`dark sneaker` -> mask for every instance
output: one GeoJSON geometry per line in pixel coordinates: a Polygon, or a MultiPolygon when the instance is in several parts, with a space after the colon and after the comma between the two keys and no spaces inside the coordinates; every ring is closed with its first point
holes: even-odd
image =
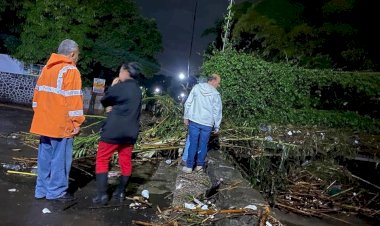
{"type": "Polygon", "coordinates": [[[112,199],[117,201],[119,202],[123,202],[125,200],[125,196],[126,197],[124,192],[115,191],[112,196],[112,199]]]}
{"type": "Polygon", "coordinates": [[[58,198],[54,199],[54,200],[63,202],[67,202],[75,200],[74,196],[68,193],[65,193],[64,195],[58,198]]]}
{"type": "Polygon", "coordinates": [[[196,172],[200,172],[203,171],[203,166],[196,166],[195,170],[196,172]]]}
{"type": "Polygon", "coordinates": [[[189,173],[187,174],[192,173],[193,170],[191,169],[193,168],[189,168],[185,166],[182,168],[182,171],[185,173],[189,173]]]}
{"type": "Polygon", "coordinates": [[[106,194],[104,195],[98,195],[94,198],[92,200],[94,204],[98,204],[105,205],[108,203],[108,195],[106,194]]]}
{"type": "Polygon", "coordinates": [[[36,196],[35,197],[36,200],[41,200],[45,199],[45,196],[40,196],[42,197],[36,196]]]}

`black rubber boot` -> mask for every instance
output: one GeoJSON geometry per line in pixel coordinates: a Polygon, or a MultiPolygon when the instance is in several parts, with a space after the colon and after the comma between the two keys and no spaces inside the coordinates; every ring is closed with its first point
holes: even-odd
{"type": "Polygon", "coordinates": [[[107,188],[108,186],[108,173],[99,173],[101,174],[96,174],[96,180],[97,196],[93,198],[93,203],[95,204],[99,204],[106,205],[108,202],[107,188]]]}
{"type": "Polygon", "coordinates": [[[120,202],[124,201],[125,197],[125,191],[129,178],[129,176],[120,176],[120,182],[118,186],[115,191],[114,191],[112,196],[113,196],[114,199],[120,201],[120,202]]]}

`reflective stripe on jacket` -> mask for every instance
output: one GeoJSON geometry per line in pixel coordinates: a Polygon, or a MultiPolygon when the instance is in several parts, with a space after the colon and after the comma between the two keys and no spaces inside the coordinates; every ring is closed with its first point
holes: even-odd
{"type": "Polygon", "coordinates": [[[82,87],[80,73],[73,62],[65,56],[53,53],[39,76],[34,92],[32,107],[33,107],[34,113],[30,132],[35,134],[42,135],[54,138],[63,138],[70,137],[75,127],[80,127],[85,118],[83,114],[83,98],[81,89],[82,87]]]}

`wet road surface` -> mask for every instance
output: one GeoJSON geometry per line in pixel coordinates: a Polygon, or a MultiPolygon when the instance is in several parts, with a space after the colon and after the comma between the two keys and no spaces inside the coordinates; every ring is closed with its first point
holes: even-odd
{"type": "MultiPolygon", "coordinates": [[[[133,225],[131,220],[138,220],[150,222],[155,218],[156,206],[158,205],[162,208],[168,207],[170,203],[163,197],[167,197],[171,184],[164,178],[166,174],[167,179],[174,176],[168,173],[156,174],[157,164],[145,163],[138,165],[134,165],[133,174],[128,188],[130,195],[137,194],[143,187],[149,187],[152,193],[150,201],[154,207],[142,210],[133,210],[128,207],[130,202],[126,201],[121,207],[119,203],[112,202],[105,208],[100,208],[93,205],[91,200],[95,192],[95,181],[90,177],[80,176],[77,174],[73,176],[76,181],[80,185],[74,194],[76,200],[71,202],[63,203],[57,201],[37,200],[34,197],[35,176],[28,176],[7,174],[6,169],[0,168],[0,225],[47,225],[51,226],[60,225],[79,225],[83,226],[92,225],[96,226],[111,225],[133,225]],[[47,214],[41,213],[44,208],[50,209],[51,213],[47,214]],[[16,192],[10,192],[9,189],[16,189],[16,192]]],[[[0,163],[14,163],[13,157],[37,157],[37,151],[30,147],[23,145],[18,136],[18,132],[22,131],[28,132],[32,116],[31,109],[0,104],[0,163]]],[[[275,210],[274,211],[279,220],[288,225],[296,226],[307,225],[325,226],[332,225],[346,225],[330,220],[304,217],[275,210]]],[[[346,220],[352,223],[352,225],[377,225],[370,222],[365,222],[355,217],[347,217],[346,220]]],[[[72,172],[76,171],[72,168],[72,172]]]]}
{"type": "MultiPolygon", "coordinates": [[[[130,202],[126,201],[123,207],[118,203],[110,203],[109,207],[103,208],[98,208],[92,204],[91,200],[95,192],[95,181],[91,178],[83,178],[85,186],[78,189],[74,194],[76,200],[71,202],[63,203],[58,201],[36,200],[34,196],[35,176],[12,175],[6,173],[6,169],[0,167],[0,201],[1,205],[0,218],[0,225],[83,225],[132,225],[132,220],[137,220],[150,221],[156,210],[155,208],[150,208],[143,210],[133,210],[128,207],[130,202]],[[47,214],[41,213],[44,208],[50,209],[51,213],[47,214]],[[10,192],[9,189],[16,189],[16,192],[10,192]]],[[[16,134],[21,131],[28,132],[32,116],[32,111],[25,108],[21,108],[13,106],[7,106],[0,104],[0,163],[14,163],[13,157],[37,157],[37,151],[30,147],[23,145],[16,134]]],[[[135,166],[133,176],[129,187],[136,187],[148,181],[154,170],[154,165],[143,164],[135,166]],[[140,183],[133,185],[133,181],[140,183]]],[[[164,199],[159,195],[152,195],[151,202],[154,204],[164,199]]],[[[160,203],[160,207],[166,204],[160,203]]]]}

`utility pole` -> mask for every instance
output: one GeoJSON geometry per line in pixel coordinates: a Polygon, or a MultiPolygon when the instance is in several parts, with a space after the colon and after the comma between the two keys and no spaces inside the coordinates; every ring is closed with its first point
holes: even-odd
{"type": "Polygon", "coordinates": [[[196,18],[197,8],[198,4],[198,0],[196,0],[195,3],[194,13],[193,16],[192,33],[189,52],[188,58],[187,69],[187,76],[189,79],[190,75],[190,59],[192,54],[192,50],[194,35],[195,26],[196,18]]]}
{"type": "Polygon", "coordinates": [[[222,38],[223,42],[222,52],[224,52],[226,44],[228,41],[228,36],[230,32],[230,25],[232,18],[232,8],[234,1],[235,0],[230,0],[230,3],[227,9],[228,9],[228,14],[226,18],[225,17],[226,23],[224,27],[224,37],[222,38]]]}

